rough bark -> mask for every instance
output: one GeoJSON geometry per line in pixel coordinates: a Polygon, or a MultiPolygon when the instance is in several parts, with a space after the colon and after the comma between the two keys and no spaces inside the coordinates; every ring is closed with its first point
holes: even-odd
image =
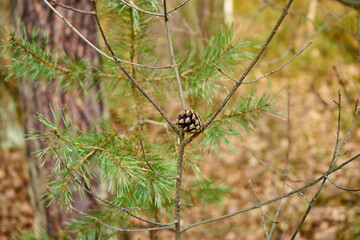
{"type": "MultiPolygon", "coordinates": [[[[80,97],[79,93],[76,89],[70,93],[56,92],[55,89],[56,82],[49,85],[37,88],[32,84],[19,84],[19,92],[21,97],[25,134],[31,133],[31,129],[47,130],[33,116],[37,112],[42,114],[49,119],[53,120],[49,106],[55,103],[61,107],[66,105],[67,111],[71,111],[75,122],[79,122],[82,130],[88,129],[90,121],[101,117],[103,110],[103,102],[95,100],[95,96],[99,88],[90,92],[84,97],[80,97]]],[[[100,64],[100,58],[93,50],[68,27],[40,0],[17,0],[16,7],[17,16],[25,25],[28,32],[35,27],[39,27],[43,28],[45,34],[50,35],[50,47],[55,44],[58,50],[63,51],[69,56],[80,58],[84,57],[90,59],[96,64],[100,64]]],[[[33,152],[45,147],[45,142],[33,140],[26,142],[27,161],[29,176],[29,190],[32,201],[35,207],[35,211],[34,228],[44,228],[53,236],[61,227],[62,222],[66,221],[73,215],[60,210],[58,204],[53,204],[46,208],[46,203],[41,203],[41,196],[45,191],[44,186],[47,177],[51,172],[54,162],[49,159],[44,168],[38,168],[43,159],[34,159],[31,155],[33,152]]],[[[56,9],[93,43],[97,43],[95,22],[93,16],[78,13],[58,7],[56,9]]],[[[79,9],[87,10],[91,10],[91,5],[89,0],[65,0],[60,2],[79,9]]],[[[75,198],[76,203],[75,207],[81,210],[86,210],[94,203],[94,199],[90,195],[81,200],[79,196],[75,198]]]]}

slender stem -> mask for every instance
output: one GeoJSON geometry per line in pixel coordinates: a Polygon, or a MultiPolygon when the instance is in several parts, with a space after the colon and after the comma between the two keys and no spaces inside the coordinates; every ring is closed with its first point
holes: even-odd
{"type": "MultiPolygon", "coordinates": [[[[291,134],[290,130],[291,130],[290,111],[290,96],[291,98],[290,85],[288,88],[288,95],[287,108],[287,112],[288,116],[287,117],[287,139],[288,143],[285,160],[285,167],[283,179],[283,183],[281,193],[282,196],[285,192],[285,188],[287,175],[288,172],[289,158],[291,147],[291,134]]],[[[280,210],[282,199],[280,199],[278,205],[274,220],[276,222],[280,213],[280,210]]],[[[273,223],[271,229],[270,228],[269,238],[271,239],[272,234],[275,229],[275,223],[273,223]]]]}
{"type": "Polygon", "coordinates": [[[326,176],[321,183],[315,196],[314,196],[310,202],[308,207],[306,211],[297,228],[291,238],[291,240],[295,239],[295,238],[297,234],[300,230],[308,215],[310,211],[313,206],[313,205],[320,193],[325,183],[326,179],[327,176],[326,176]]]}
{"type": "Polygon", "coordinates": [[[57,2],[53,0],[48,0],[49,2],[54,3],[54,4],[66,9],[76,12],[84,14],[94,15],[97,14],[93,11],[87,11],[79,9],[74,8],[70,6],[60,3],[57,2]]]}
{"type": "Polygon", "coordinates": [[[180,144],[178,152],[178,156],[177,175],[176,183],[175,204],[175,215],[174,213],[175,221],[175,234],[176,234],[175,238],[176,240],[180,240],[181,234],[181,218],[180,220],[181,205],[182,177],[183,169],[184,153],[185,145],[183,139],[184,141],[184,134],[185,133],[181,132],[180,137],[180,144]]]}
{"type": "Polygon", "coordinates": [[[164,9],[165,19],[164,17],[167,35],[167,38],[169,47],[170,55],[171,55],[172,65],[173,65],[179,90],[180,99],[181,101],[182,107],[185,112],[186,108],[183,91],[179,73],[175,57],[174,53],[170,27],[169,20],[167,12],[167,5],[166,0],[163,0],[164,9]]]}
{"type": "Polygon", "coordinates": [[[326,177],[327,180],[333,184],[336,188],[346,191],[351,191],[355,192],[360,191],[360,188],[356,189],[344,188],[339,186],[333,182],[330,178],[326,177]]]}
{"type": "Polygon", "coordinates": [[[189,0],[186,0],[174,8],[168,11],[166,14],[170,14],[171,12],[175,11],[187,3],[189,0]]]}
{"type": "Polygon", "coordinates": [[[141,12],[151,15],[159,17],[164,17],[164,14],[152,12],[141,9],[135,5],[133,1],[129,1],[132,3],[128,3],[124,0],[119,0],[120,2],[129,7],[140,12],[141,12]]]}
{"type": "MultiPolygon", "coordinates": [[[[261,206],[260,208],[262,215],[262,221],[265,232],[266,238],[268,240],[270,239],[269,236],[265,222],[264,216],[265,216],[272,221],[265,213],[262,209],[261,206]]],[[[260,201],[260,200],[257,195],[251,183],[251,180],[249,180],[249,184],[257,200],[258,204],[262,203],[260,201]]]]}
{"type": "MultiPolygon", "coordinates": [[[[245,82],[244,80],[242,83],[243,84],[250,84],[260,80],[267,77],[272,74],[280,70],[290,63],[291,62],[296,58],[303,52],[304,52],[306,48],[308,48],[313,41],[311,41],[305,45],[300,51],[285,63],[276,69],[272,70],[274,71],[269,72],[262,76],[253,80],[245,82]]],[[[213,66],[221,73],[231,80],[237,82],[237,80],[233,78],[226,73],[221,69],[215,65],[213,66]]]]}
{"type": "MultiPolygon", "coordinates": [[[[297,193],[304,198],[307,202],[310,202],[310,200],[300,191],[297,193]]],[[[294,190],[296,189],[289,184],[285,182],[287,186],[291,188],[293,190],[294,190]]]]}

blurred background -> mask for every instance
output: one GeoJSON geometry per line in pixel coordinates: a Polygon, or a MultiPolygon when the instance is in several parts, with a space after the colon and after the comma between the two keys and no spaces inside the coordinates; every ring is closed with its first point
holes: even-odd
{"type": "MultiPolygon", "coordinates": [[[[309,183],[327,171],[333,153],[336,137],[338,110],[333,100],[338,100],[338,92],[341,91],[343,108],[342,117],[341,138],[345,137],[360,99],[360,2],[341,0],[303,0],[294,2],[287,17],[258,64],[246,80],[251,80],[278,68],[292,57],[309,42],[313,41],[310,47],[282,70],[249,86],[243,86],[238,90],[240,94],[248,92],[253,87],[256,95],[270,89],[273,93],[277,92],[275,113],[262,118],[261,123],[251,136],[244,135],[242,141],[236,138],[230,140],[236,148],[235,154],[228,150],[226,146],[220,146],[221,156],[206,156],[199,164],[207,176],[227,185],[231,191],[224,197],[221,205],[204,209],[195,207],[184,210],[184,226],[202,220],[219,216],[257,204],[256,200],[248,183],[249,179],[262,202],[281,195],[282,176],[260,162],[264,162],[276,169],[283,172],[288,147],[287,114],[288,92],[290,97],[291,145],[289,153],[289,173],[291,186],[297,188],[309,183]]],[[[33,222],[33,208],[28,196],[24,136],[22,122],[23,115],[19,101],[20,97],[14,80],[6,81],[0,80],[0,239],[8,239],[16,234],[19,229],[31,229],[33,222]]],[[[238,1],[234,0],[191,0],[178,13],[171,22],[175,47],[183,47],[185,41],[189,49],[197,45],[197,41],[207,42],[223,23],[233,23],[234,32],[242,39],[251,39],[260,45],[264,42],[280,15],[287,1],[281,0],[238,1]]],[[[297,239],[354,239],[360,233],[360,196],[358,192],[348,192],[342,191],[327,183],[310,213],[297,239]]],[[[256,209],[249,212],[192,229],[184,233],[184,239],[265,239],[260,210],[256,209]]],[[[301,195],[294,195],[282,201],[278,224],[272,239],[289,239],[309,204],[301,195]]],[[[332,175],[332,180],[341,186],[349,188],[360,188],[360,162],[357,160],[337,173],[332,175]]],[[[342,161],[359,153],[360,139],[360,122],[357,118],[345,149],[346,155],[342,161]]],[[[11,0],[1,0],[0,5],[0,25],[12,30],[10,18],[13,10],[11,0]]],[[[270,217],[275,214],[277,202],[262,208],[270,217]]],[[[8,60],[3,58],[0,61],[1,78],[6,78],[4,70],[8,60]]],[[[308,198],[312,197],[317,188],[313,187],[303,192],[308,198]]],[[[146,234],[131,234],[131,239],[146,239],[146,234]]],[[[242,73],[242,67],[232,76],[237,79],[242,73]]],[[[166,233],[159,235],[160,239],[167,239],[166,233]]],[[[5,40],[6,36],[3,31],[0,37],[5,40]]],[[[286,187],[286,192],[292,191],[290,187],[286,187]]],[[[159,62],[167,62],[159,58],[159,62]]]]}

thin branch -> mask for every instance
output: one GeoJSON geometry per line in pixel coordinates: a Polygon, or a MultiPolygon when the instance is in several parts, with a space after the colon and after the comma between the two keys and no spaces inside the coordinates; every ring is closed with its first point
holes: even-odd
{"type": "Polygon", "coordinates": [[[153,167],[148,161],[146,156],[144,148],[143,143],[141,136],[139,136],[139,139],[142,152],[143,156],[144,159],[149,168],[153,171],[156,175],[168,180],[173,180],[177,178],[175,177],[167,177],[161,174],[155,169],[153,167]]]}
{"type": "MultiPolygon", "coordinates": [[[[246,69],[245,71],[240,78],[235,84],[229,93],[218,107],[217,109],[209,119],[205,122],[203,130],[212,123],[212,122],[226,105],[230,99],[234,94],[238,88],[242,83],[259,60],[262,55],[274,36],[279,28],[288,12],[289,9],[293,1],[294,0],[289,0],[285,7],[284,8],[281,15],[272,30],[267,39],[254,59],[246,69]]],[[[185,144],[187,144],[191,142],[194,138],[198,136],[201,132],[194,134],[187,139],[185,140],[185,144]]]]}
{"type": "MultiPolygon", "coordinates": [[[[281,193],[282,196],[285,192],[285,188],[286,180],[288,172],[289,159],[291,148],[291,117],[290,113],[291,105],[291,94],[290,85],[288,88],[287,115],[288,113],[287,120],[287,139],[288,143],[285,160],[285,168],[284,172],[283,183],[281,193]]],[[[282,199],[280,199],[278,205],[275,216],[274,221],[277,221],[278,217],[280,213],[280,210],[282,199]]],[[[275,224],[273,222],[269,235],[271,239],[271,237],[275,228],[275,224]]]]}
{"type": "Polygon", "coordinates": [[[291,240],[295,239],[296,236],[302,227],[311,209],[317,198],[320,194],[327,179],[328,179],[329,171],[333,169],[336,164],[337,161],[341,155],[340,154],[343,148],[346,143],[351,131],[353,124],[358,112],[358,109],[356,112],[354,116],[352,124],[349,129],[348,133],[341,146],[338,149],[340,138],[340,126],[341,106],[341,94],[339,90],[339,101],[337,104],[339,108],[338,119],[337,140],[335,145],[334,150],[333,158],[329,166],[328,171],[323,176],[324,178],[319,187],[315,195],[310,202],[308,207],[306,211],[292,236],[291,240]]]}
{"type": "Polygon", "coordinates": [[[116,59],[108,55],[102,51],[92,43],[75,28],[71,23],[54,8],[48,1],[49,0],[43,0],[58,17],[63,20],[65,24],[69,26],[75,33],[89,45],[96,51],[103,56],[108,59],[116,63],[119,62],[121,62],[134,65],[140,67],[151,69],[163,69],[172,68],[175,66],[156,67],[149,66],[140,64],[134,63],[120,59],[116,59]]]}
{"type": "MultiPolygon", "coordinates": [[[[298,192],[299,194],[300,195],[306,200],[309,202],[311,201],[300,191],[298,192]]],[[[294,190],[296,189],[289,184],[287,183],[285,184],[293,190],[294,190]]]]}
{"type": "Polygon", "coordinates": [[[166,28],[169,50],[172,62],[172,65],[175,66],[174,69],[178,86],[180,98],[183,110],[186,111],[186,106],[185,102],[184,97],[182,86],[178,69],[177,65],[173,48],[173,46],[171,34],[171,30],[169,22],[169,20],[167,12],[167,4],[166,0],[163,0],[164,9],[165,17],[164,19],[166,28]]]}
{"type": "Polygon", "coordinates": [[[345,29],[346,27],[347,32],[353,36],[356,37],[356,33],[348,26],[350,25],[341,19],[343,18],[341,18],[337,15],[332,12],[323,6],[324,5],[319,4],[320,8],[326,13],[330,15],[330,16],[341,24],[342,24],[345,29]]]}
{"type": "MultiPolygon", "coordinates": [[[[252,206],[248,208],[230,213],[216,218],[209,219],[196,223],[190,225],[182,229],[182,233],[183,232],[197,226],[221,220],[230,217],[259,208],[279,200],[290,196],[301,191],[310,187],[325,179],[325,175],[325,174],[320,177],[312,182],[309,183],[293,191],[281,196],[272,199],[257,205],[252,206]]],[[[357,155],[351,158],[340,165],[338,167],[328,171],[326,174],[326,176],[328,176],[333,173],[341,169],[353,161],[359,158],[360,158],[360,154],[357,154],[357,155]]]]}
{"type": "Polygon", "coordinates": [[[320,193],[323,188],[324,185],[326,180],[326,175],[325,175],[323,180],[320,185],[315,195],[310,202],[308,207],[306,211],[296,229],[294,233],[291,238],[291,240],[294,240],[296,236],[300,230],[306,219],[310,211],[313,206],[313,205],[320,193]]]}
{"type": "Polygon", "coordinates": [[[133,1],[130,1],[130,3],[127,3],[127,2],[123,0],[118,0],[122,3],[127,6],[136,10],[140,12],[146,13],[146,14],[155,16],[160,17],[164,17],[164,14],[152,12],[141,9],[135,5],[133,1]]]}
{"type": "Polygon", "coordinates": [[[167,12],[167,14],[169,14],[173,12],[174,11],[175,11],[187,3],[189,0],[185,0],[185,1],[175,7],[167,12]]]}
{"type": "Polygon", "coordinates": [[[87,11],[75,8],[72,7],[61,3],[59,3],[53,0],[47,0],[52,3],[68,10],[69,10],[80,13],[85,14],[91,15],[95,15],[97,14],[93,11],[87,11]]]}
{"type": "Polygon", "coordinates": [[[273,167],[269,164],[262,160],[257,156],[250,150],[246,148],[245,149],[249,152],[250,152],[251,155],[265,167],[272,171],[273,171],[282,177],[284,177],[289,180],[293,182],[298,182],[301,180],[296,180],[291,178],[291,177],[287,175],[285,177],[285,174],[273,167]]]}
{"type": "MultiPolygon", "coordinates": [[[[300,51],[284,64],[282,65],[278,68],[260,77],[250,81],[244,82],[241,83],[243,84],[250,84],[260,80],[267,77],[272,74],[280,70],[290,63],[291,62],[307,49],[313,42],[314,41],[311,41],[305,45],[300,51]]],[[[237,82],[239,81],[231,77],[227,74],[221,69],[214,65],[217,70],[231,80],[237,82]]]]}
{"type": "Polygon", "coordinates": [[[346,188],[341,187],[336,184],[328,177],[326,177],[327,181],[328,179],[330,183],[331,182],[336,188],[346,191],[350,191],[355,192],[360,191],[360,188],[356,189],[352,189],[346,188]]]}
{"type": "MultiPolygon", "coordinates": [[[[339,149],[338,154],[339,156],[341,152],[342,152],[343,148],[345,145],[350,135],[350,133],[352,129],[353,125],[358,114],[360,109],[360,107],[357,107],[356,111],[353,118],[351,125],[343,142],[339,149]]],[[[335,163],[333,164],[336,164],[336,160],[335,163]]]]}
{"type": "MultiPolygon", "coordinates": [[[[258,202],[258,204],[261,204],[261,202],[253,187],[251,183],[251,180],[249,180],[249,184],[254,194],[256,199],[258,202]]],[[[262,209],[263,208],[259,207],[262,213],[270,222],[275,223],[280,223],[278,222],[277,222],[273,220],[268,216],[267,215],[262,209]]]]}
{"type": "Polygon", "coordinates": [[[166,123],[162,122],[155,121],[150,119],[142,119],[144,120],[137,121],[133,126],[132,125],[128,131],[128,133],[134,131],[138,125],[144,125],[145,123],[157,125],[163,126],[166,129],[168,129],[168,125],[166,123]]]}
{"type": "Polygon", "coordinates": [[[25,46],[12,35],[11,35],[7,38],[12,42],[13,42],[23,49],[25,52],[29,54],[40,62],[44,64],[48,67],[55,70],[60,71],[67,74],[68,73],[72,72],[71,71],[70,69],[59,66],[53,65],[53,64],[49,62],[45,59],[33,52],[25,46]]]}
{"type": "MultiPolygon", "coordinates": [[[[261,218],[262,216],[262,221],[265,232],[266,238],[268,240],[270,239],[269,236],[265,222],[264,217],[265,216],[269,219],[266,215],[264,211],[263,211],[261,207],[260,208],[262,214],[261,218]]],[[[251,180],[249,180],[249,184],[257,200],[257,201],[259,205],[260,201],[251,183],[251,180]]]]}
{"type": "MultiPolygon", "coordinates": [[[[237,82],[237,80],[236,79],[231,77],[231,76],[226,73],[215,64],[213,64],[216,69],[222,74],[224,75],[231,80],[237,82]]],[[[242,83],[245,84],[246,84],[246,82],[242,83]]]]}
{"type": "MultiPolygon", "coordinates": [[[[160,107],[146,92],[139,84],[133,76],[126,70],[117,57],[115,53],[107,41],[107,39],[102,29],[98,16],[96,14],[96,20],[100,30],[101,34],[108,49],[111,53],[117,64],[123,72],[138,89],[153,105],[172,128],[177,135],[180,135],[180,133],[176,126],[171,122],[165,113],[160,107]]],[[[95,0],[91,0],[95,12],[97,12],[96,7],[96,2],[95,0]]]]}
{"type": "MultiPolygon", "coordinates": [[[[339,131],[340,133],[340,120],[338,120],[338,124],[337,139],[336,145],[334,151],[333,159],[330,167],[333,168],[336,164],[338,160],[341,155],[341,153],[350,135],[353,125],[358,114],[360,109],[360,107],[357,107],[356,111],[353,118],[351,125],[343,142],[342,144],[338,149],[338,145],[340,140],[339,131]]],[[[340,119],[341,109],[340,103],[341,101],[341,95],[339,90],[339,104],[338,102],[339,110],[339,117],[340,119]]]]}
{"type": "Polygon", "coordinates": [[[353,99],[350,95],[347,90],[346,85],[343,80],[342,77],[341,77],[337,67],[334,66],[333,68],[335,72],[337,78],[339,82],[343,88],[345,95],[349,101],[350,100],[353,103],[357,104],[357,102],[354,98],[353,99]]]}
{"type": "Polygon", "coordinates": [[[338,157],[337,156],[338,150],[338,146],[340,141],[340,137],[341,119],[341,113],[342,107],[340,103],[341,103],[341,93],[339,90],[338,94],[339,100],[338,102],[334,101],[334,102],[338,107],[338,123],[336,137],[336,141],[334,149],[333,155],[330,166],[333,168],[338,157]]]}
{"type": "MultiPolygon", "coordinates": [[[[109,225],[105,223],[99,219],[88,214],[64,202],[60,199],[58,199],[62,204],[75,211],[82,215],[92,219],[98,222],[106,227],[117,231],[128,232],[136,232],[145,231],[162,230],[166,229],[169,230],[173,230],[174,232],[174,228],[170,227],[157,227],[153,228],[135,229],[125,229],[119,228],[109,225]]],[[[57,198],[53,191],[48,187],[49,191],[57,198]]]]}

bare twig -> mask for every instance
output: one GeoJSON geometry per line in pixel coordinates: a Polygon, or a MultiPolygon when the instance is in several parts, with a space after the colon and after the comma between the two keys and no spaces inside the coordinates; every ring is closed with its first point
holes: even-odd
{"type": "Polygon", "coordinates": [[[171,31],[169,21],[167,10],[167,4],[166,0],[163,0],[164,9],[165,17],[164,19],[166,28],[168,44],[169,45],[169,49],[172,62],[172,65],[175,66],[174,69],[178,86],[179,90],[180,99],[181,101],[182,107],[184,111],[186,110],[186,106],[185,102],[184,97],[182,86],[178,69],[174,53],[172,39],[171,35],[171,31]]]}
{"type": "Polygon", "coordinates": [[[328,179],[330,183],[331,182],[335,187],[345,191],[350,191],[355,192],[360,191],[360,188],[356,189],[345,188],[341,187],[336,184],[328,177],[326,177],[327,181],[328,179]]]}
{"type": "Polygon", "coordinates": [[[150,119],[145,119],[138,121],[133,125],[133,127],[132,125],[128,131],[129,132],[131,132],[135,130],[138,125],[144,125],[145,123],[157,125],[163,126],[166,129],[168,129],[168,125],[166,123],[162,122],[155,121],[150,119]]]}
{"type": "Polygon", "coordinates": [[[292,179],[290,176],[286,175],[280,171],[273,167],[269,164],[266,162],[262,160],[257,156],[250,150],[246,148],[245,148],[251,155],[265,167],[281,176],[282,177],[289,180],[293,182],[299,182],[299,180],[292,179]]]}
{"type": "MultiPolygon", "coordinates": [[[[265,222],[264,217],[265,216],[272,221],[265,213],[262,209],[261,206],[260,209],[262,214],[261,218],[262,216],[262,221],[265,232],[266,238],[268,240],[270,239],[269,236],[265,222]]],[[[249,184],[257,200],[257,201],[259,205],[260,201],[251,183],[251,180],[249,180],[249,184]]]]}
{"type": "Polygon", "coordinates": [[[360,109],[360,107],[357,107],[356,111],[353,118],[351,125],[343,142],[338,152],[340,154],[349,137],[350,135],[350,133],[352,129],[353,125],[358,114],[360,109]]]}
{"type": "Polygon", "coordinates": [[[152,12],[144,10],[136,6],[133,1],[130,0],[129,3],[124,0],[118,0],[122,3],[127,6],[136,10],[140,12],[146,13],[146,14],[155,16],[160,17],[164,17],[164,14],[152,12]]]}
{"type": "Polygon", "coordinates": [[[352,124],[349,129],[348,133],[341,146],[339,148],[340,136],[340,131],[341,103],[341,94],[339,90],[339,102],[335,104],[337,104],[339,108],[338,119],[337,139],[335,144],[333,158],[329,166],[328,171],[323,176],[324,178],[321,183],[315,195],[310,202],[308,207],[306,211],[292,236],[291,240],[295,239],[296,236],[300,230],[304,223],[312,207],[323,188],[324,185],[328,177],[330,170],[334,169],[334,165],[335,166],[337,161],[341,155],[340,154],[343,148],[346,143],[351,131],[353,124],[358,112],[359,108],[358,109],[355,114],[353,120],[352,124]]]}
{"type": "Polygon", "coordinates": [[[188,0],[183,1],[181,4],[180,4],[167,12],[167,14],[169,14],[173,12],[174,11],[175,11],[184,5],[188,2],[190,1],[188,0]]]}
{"type": "Polygon", "coordinates": [[[336,146],[334,150],[334,153],[333,158],[331,163],[330,168],[334,168],[338,160],[341,155],[341,153],[350,135],[353,125],[358,114],[360,109],[360,107],[357,107],[356,111],[353,118],[351,125],[343,142],[339,148],[338,149],[338,145],[340,140],[340,120],[339,120],[341,112],[341,104],[340,106],[341,97],[340,90],[339,93],[339,104],[338,102],[339,112],[338,124],[337,139],[336,146]]]}
{"type": "MultiPolygon", "coordinates": [[[[109,225],[105,223],[99,219],[88,214],[76,208],[75,208],[69,204],[66,203],[59,199],[58,199],[62,204],[75,211],[82,215],[94,220],[98,222],[106,227],[117,231],[128,232],[137,232],[144,231],[163,230],[165,229],[170,230],[174,230],[174,228],[170,227],[157,227],[153,228],[135,229],[127,229],[119,228],[109,225]]],[[[52,189],[48,187],[49,191],[57,198],[52,189]]]]}
{"type": "Polygon", "coordinates": [[[50,2],[63,8],[76,12],[84,14],[95,15],[97,14],[93,11],[88,11],[74,8],[70,6],[60,3],[57,2],[53,0],[47,0],[50,2]]]}
{"type": "Polygon", "coordinates": [[[338,146],[340,141],[340,137],[341,121],[341,113],[342,107],[340,103],[341,103],[341,93],[340,91],[338,92],[339,100],[338,102],[334,101],[334,102],[338,107],[338,123],[336,135],[336,141],[334,149],[333,155],[330,166],[333,167],[335,166],[336,159],[339,157],[337,155],[338,151],[338,146]]]}
{"type": "MultiPolygon", "coordinates": [[[[300,191],[298,191],[299,195],[300,195],[306,200],[309,202],[311,201],[300,191]]],[[[294,190],[296,189],[289,184],[287,183],[285,184],[293,190],[294,190]]]]}
{"type": "MultiPolygon", "coordinates": [[[[313,41],[311,41],[305,45],[299,52],[284,64],[282,65],[278,68],[260,77],[250,81],[244,82],[241,83],[243,84],[250,84],[260,80],[267,77],[272,74],[280,70],[290,63],[291,62],[303,52],[311,45],[313,41]]],[[[239,81],[231,77],[227,74],[221,69],[214,65],[217,70],[228,78],[236,82],[238,82],[239,81]]]]}
{"type": "MultiPolygon", "coordinates": [[[[288,171],[289,159],[291,148],[291,120],[290,116],[291,102],[291,94],[290,85],[288,88],[288,93],[287,110],[288,114],[287,119],[287,138],[288,144],[285,159],[285,168],[284,172],[283,183],[281,193],[281,195],[284,195],[285,191],[285,187],[287,175],[288,171]]],[[[280,199],[278,205],[275,216],[274,221],[277,221],[278,217],[280,213],[280,210],[282,199],[280,199]]],[[[273,223],[271,228],[270,230],[269,237],[271,238],[272,235],[275,228],[275,224],[273,223]]]]}
{"type": "Polygon", "coordinates": [[[151,69],[163,69],[172,68],[175,66],[156,67],[149,66],[136,63],[134,63],[120,59],[116,59],[108,55],[102,51],[92,43],[75,28],[71,23],[54,8],[48,1],[49,0],[43,0],[57,16],[61,18],[64,22],[67,25],[82,39],[96,51],[103,56],[108,59],[116,63],[119,62],[121,62],[134,65],[140,67],[151,69]]]}
{"type": "Polygon", "coordinates": [[[325,12],[330,15],[330,16],[341,24],[343,25],[349,34],[350,34],[355,37],[356,37],[356,33],[350,28],[348,23],[347,23],[340,17],[335,14],[323,6],[324,5],[319,4],[320,8],[325,12]]]}
{"type": "Polygon", "coordinates": [[[295,239],[296,236],[300,230],[306,219],[310,211],[313,206],[313,205],[320,193],[323,188],[324,185],[326,180],[326,175],[325,173],[324,178],[319,187],[315,195],[310,202],[308,207],[300,222],[297,227],[294,233],[291,238],[291,240],[295,239]]]}
{"type": "Polygon", "coordinates": [[[333,68],[335,72],[337,78],[339,82],[343,88],[343,90],[347,99],[351,101],[353,103],[357,104],[357,102],[354,98],[353,99],[350,95],[347,90],[346,85],[343,80],[342,77],[341,77],[337,67],[335,65],[333,68]]]}
{"type": "MultiPolygon", "coordinates": [[[[259,205],[261,203],[259,198],[256,193],[251,183],[251,180],[249,180],[249,184],[258,202],[259,205]]],[[[259,207],[262,213],[270,222],[275,223],[279,223],[273,220],[268,216],[267,215],[262,209],[263,208],[259,207]]]]}

